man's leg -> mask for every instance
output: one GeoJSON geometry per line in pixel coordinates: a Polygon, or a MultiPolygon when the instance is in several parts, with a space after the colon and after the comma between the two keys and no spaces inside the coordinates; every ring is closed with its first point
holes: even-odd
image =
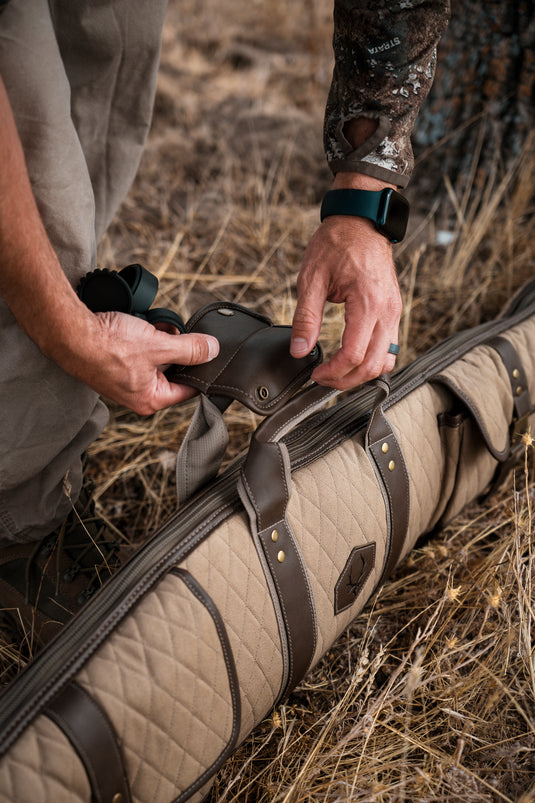
{"type": "MultiPolygon", "coordinates": [[[[64,270],[74,286],[86,271],[96,267],[96,233],[100,237],[134,177],[148,128],[154,92],[164,4],[120,2],[103,5],[29,0],[10,3],[0,16],[0,70],[11,101],[38,206],[51,241],[64,270]]],[[[71,509],[81,484],[81,455],[102,430],[108,414],[96,394],[47,360],[18,326],[4,302],[0,301],[0,543],[35,540],[53,529],[71,509]]]]}
{"type": "MultiPolygon", "coordinates": [[[[36,540],[54,528],[69,512],[71,504],[64,487],[64,478],[68,476],[72,498],[77,499],[82,480],[80,455],[99,434],[107,420],[106,409],[95,393],[64,372],[44,356],[19,327],[4,301],[0,299],[0,537],[4,543],[36,540]]],[[[93,192],[82,149],[70,116],[70,89],[57,44],[46,0],[9,3],[0,17],[0,69],[14,113],[37,203],[48,234],[69,277],[73,279],[93,266],[96,258],[93,192]]]]}

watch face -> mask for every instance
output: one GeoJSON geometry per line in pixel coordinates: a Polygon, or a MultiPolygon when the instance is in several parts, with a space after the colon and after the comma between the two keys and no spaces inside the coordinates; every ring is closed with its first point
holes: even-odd
{"type": "Polygon", "coordinates": [[[393,242],[400,242],[405,235],[409,216],[409,203],[402,195],[391,189],[383,190],[378,215],[377,226],[380,231],[393,242]]]}

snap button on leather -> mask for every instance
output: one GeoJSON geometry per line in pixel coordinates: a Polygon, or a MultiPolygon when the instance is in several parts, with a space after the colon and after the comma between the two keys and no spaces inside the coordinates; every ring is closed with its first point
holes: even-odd
{"type": "Polygon", "coordinates": [[[271,538],[272,542],[276,543],[278,541],[279,535],[277,530],[275,529],[274,529],[271,534],[271,538]]]}
{"type": "Polygon", "coordinates": [[[381,451],[385,454],[389,451],[389,446],[387,442],[384,442],[381,447],[381,451]]]}
{"type": "Polygon", "coordinates": [[[124,803],[124,799],[122,793],[117,793],[113,796],[112,801],[112,803],[124,803]]]}
{"type": "Polygon", "coordinates": [[[263,386],[258,386],[256,389],[256,395],[260,402],[261,401],[266,401],[269,397],[269,390],[267,387],[263,386]]]}
{"type": "Polygon", "coordinates": [[[231,316],[235,315],[234,310],[227,308],[220,308],[216,311],[220,314],[226,316],[231,316]]]}
{"type": "Polygon", "coordinates": [[[285,559],[285,554],[283,550],[282,550],[278,552],[277,559],[279,563],[283,563],[285,559]]]}
{"type": "Polygon", "coordinates": [[[388,469],[389,471],[393,471],[395,467],[395,461],[393,460],[391,460],[388,465],[388,469]]]}
{"type": "Polygon", "coordinates": [[[518,379],[520,375],[519,369],[515,368],[512,373],[513,378],[518,379]]]}
{"type": "Polygon", "coordinates": [[[523,387],[519,385],[516,389],[516,395],[519,396],[521,395],[523,391],[523,387]]]}

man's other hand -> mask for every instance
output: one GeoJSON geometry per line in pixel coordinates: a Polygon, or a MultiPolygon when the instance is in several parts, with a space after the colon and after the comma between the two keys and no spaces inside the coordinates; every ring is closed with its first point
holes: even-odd
{"type": "MultiPolygon", "coordinates": [[[[343,215],[326,217],[313,236],[306,250],[297,282],[297,304],[293,321],[291,353],[295,357],[301,357],[311,351],[319,336],[325,302],[343,303],[345,307],[345,325],[340,347],[333,356],[314,371],[311,378],[320,384],[344,390],[357,386],[393,369],[396,357],[388,352],[390,344],[398,342],[398,331],[402,308],[401,297],[394,264],[391,244],[368,219],[343,215]]],[[[350,187],[360,189],[379,190],[390,185],[360,174],[338,173],[333,188],[350,187]]]]}

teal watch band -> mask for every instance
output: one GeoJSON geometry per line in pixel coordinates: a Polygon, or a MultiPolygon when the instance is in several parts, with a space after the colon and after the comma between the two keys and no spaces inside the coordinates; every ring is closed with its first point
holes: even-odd
{"type": "Polygon", "coordinates": [[[386,188],[380,191],[372,191],[353,189],[341,189],[328,191],[323,200],[321,208],[321,220],[333,215],[346,215],[366,218],[372,220],[377,230],[392,242],[400,242],[405,235],[409,213],[409,205],[406,199],[392,188],[386,188]]]}

